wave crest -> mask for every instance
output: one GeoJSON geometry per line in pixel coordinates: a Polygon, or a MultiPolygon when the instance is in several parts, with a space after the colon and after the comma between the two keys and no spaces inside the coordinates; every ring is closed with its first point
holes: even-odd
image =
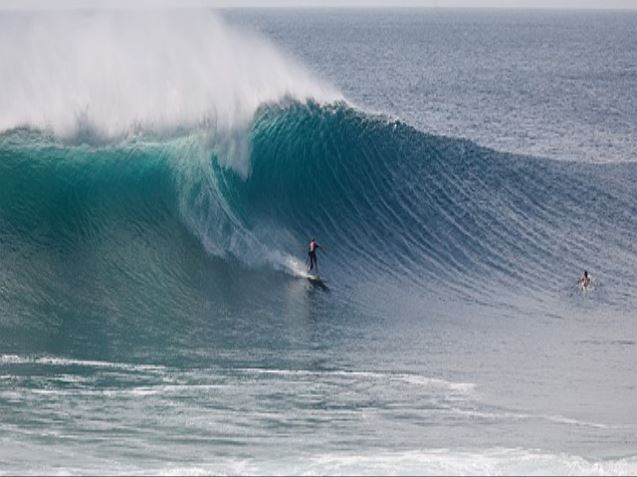
{"type": "Polygon", "coordinates": [[[232,27],[211,11],[158,11],[114,11],[7,13],[0,17],[0,62],[3,66],[3,93],[0,97],[0,132],[19,127],[49,130],[61,137],[92,136],[108,139],[141,131],[165,134],[170,131],[203,127],[220,135],[232,130],[246,131],[256,110],[265,103],[277,102],[286,97],[302,100],[331,101],[342,97],[335,89],[314,78],[305,68],[258,35],[232,27]]]}

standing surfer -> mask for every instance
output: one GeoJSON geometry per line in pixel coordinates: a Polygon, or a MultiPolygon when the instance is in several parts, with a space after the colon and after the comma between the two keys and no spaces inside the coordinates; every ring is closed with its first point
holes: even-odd
{"type": "Polygon", "coordinates": [[[315,267],[318,275],[318,267],[316,253],[317,249],[322,247],[318,244],[313,237],[309,244],[309,249],[308,253],[310,265],[309,266],[308,272],[311,272],[315,267]]]}

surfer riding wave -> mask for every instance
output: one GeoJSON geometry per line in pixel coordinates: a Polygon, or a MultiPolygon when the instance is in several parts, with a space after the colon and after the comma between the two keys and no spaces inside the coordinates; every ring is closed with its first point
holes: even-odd
{"type": "Polygon", "coordinates": [[[318,275],[318,266],[316,252],[318,248],[321,248],[319,244],[317,243],[315,239],[311,239],[309,244],[308,257],[309,262],[308,273],[315,269],[318,275]]]}

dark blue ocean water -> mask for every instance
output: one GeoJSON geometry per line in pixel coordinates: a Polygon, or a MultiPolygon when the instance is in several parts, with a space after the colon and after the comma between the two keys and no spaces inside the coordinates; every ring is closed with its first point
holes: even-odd
{"type": "Polygon", "coordinates": [[[636,89],[637,42],[634,11],[532,11],[425,9],[372,10],[319,11],[291,10],[226,11],[224,15],[235,23],[262,32],[340,88],[349,99],[374,110],[395,115],[424,131],[470,139],[498,150],[566,160],[604,162],[635,160],[636,141],[637,103],[632,91],[636,89]]]}
{"type": "Polygon", "coordinates": [[[0,12],[0,417],[0,473],[357,474],[631,474],[637,470],[636,313],[637,147],[637,15],[633,13],[428,10],[229,10],[221,12],[0,12]],[[307,243],[313,236],[320,242],[319,263],[324,287],[303,277],[307,243]],[[580,291],[576,281],[586,267],[594,278],[589,290],[580,291]]]}

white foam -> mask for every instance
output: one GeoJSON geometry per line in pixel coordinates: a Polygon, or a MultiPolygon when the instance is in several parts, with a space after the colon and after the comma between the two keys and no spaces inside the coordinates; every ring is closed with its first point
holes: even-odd
{"type": "Polygon", "coordinates": [[[564,454],[552,454],[533,449],[507,448],[481,450],[426,449],[401,452],[382,452],[372,455],[336,454],[310,459],[311,464],[306,467],[309,473],[383,475],[397,474],[406,475],[593,475],[617,475],[632,474],[637,468],[637,459],[632,458],[602,461],[592,461],[579,456],[564,454]]]}
{"type": "Polygon", "coordinates": [[[11,354],[4,354],[0,356],[0,364],[32,364],[58,366],[81,366],[97,368],[111,368],[132,371],[157,371],[165,369],[163,366],[143,364],[137,364],[90,360],[85,360],[71,359],[49,356],[23,356],[11,354]]]}
{"type": "Polygon", "coordinates": [[[158,396],[162,398],[166,396],[185,395],[213,391],[223,388],[223,385],[211,384],[185,384],[183,385],[166,385],[142,386],[127,388],[90,389],[82,388],[58,389],[25,389],[20,392],[14,391],[0,391],[0,396],[4,398],[16,399],[28,396],[38,395],[56,397],[93,397],[97,396],[116,397],[139,397],[158,396]]]}
{"type": "Polygon", "coordinates": [[[24,363],[26,358],[13,354],[2,354],[4,355],[0,355],[0,363],[15,363],[19,364],[24,363]]]}
{"type": "Polygon", "coordinates": [[[605,424],[588,421],[579,420],[559,415],[552,415],[532,414],[523,412],[507,411],[480,411],[472,409],[457,409],[452,409],[455,414],[485,419],[502,420],[542,420],[560,424],[582,427],[587,427],[599,429],[619,429],[624,426],[613,426],[605,424]]]}
{"type": "MultiPolygon", "coordinates": [[[[511,448],[495,448],[491,449],[419,449],[392,452],[382,451],[349,453],[295,454],[274,456],[270,459],[257,458],[217,457],[206,462],[183,465],[174,464],[144,468],[123,464],[115,464],[108,469],[108,473],[121,474],[196,475],[344,475],[634,475],[637,471],[637,457],[631,457],[602,460],[594,460],[566,453],[548,453],[533,449],[511,448]]],[[[74,473],[95,473],[93,467],[85,468],[68,468],[74,473]]],[[[105,470],[102,463],[101,471],[105,470]]]]}
{"type": "Polygon", "coordinates": [[[302,261],[295,257],[288,255],[277,253],[273,258],[272,263],[280,265],[280,269],[294,276],[307,278],[309,275],[307,272],[307,266],[302,261]]]}
{"type": "Polygon", "coordinates": [[[210,10],[155,10],[31,12],[27,14],[4,14],[0,19],[0,74],[2,89],[0,97],[0,131],[23,126],[49,130],[62,137],[71,137],[89,130],[102,137],[110,138],[145,130],[163,132],[177,128],[203,126],[217,135],[215,143],[227,153],[240,151],[246,145],[235,141],[248,126],[256,110],[265,103],[279,102],[288,96],[299,100],[313,99],[319,102],[332,102],[343,98],[335,89],[317,80],[301,65],[278,50],[265,38],[230,26],[210,10]]]}
{"type": "Polygon", "coordinates": [[[307,377],[327,376],[358,379],[367,379],[383,381],[401,381],[405,383],[431,388],[445,389],[465,393],[471,392],[475,387],[474,383],[451,382],[442,379],[429,377],[421,375],[408,373],[383,372],[363,371],[333,370],[320,371],[304,370],[269,369],[263,368],[242,368],[244,372],[264,374],[307,377]]]}

